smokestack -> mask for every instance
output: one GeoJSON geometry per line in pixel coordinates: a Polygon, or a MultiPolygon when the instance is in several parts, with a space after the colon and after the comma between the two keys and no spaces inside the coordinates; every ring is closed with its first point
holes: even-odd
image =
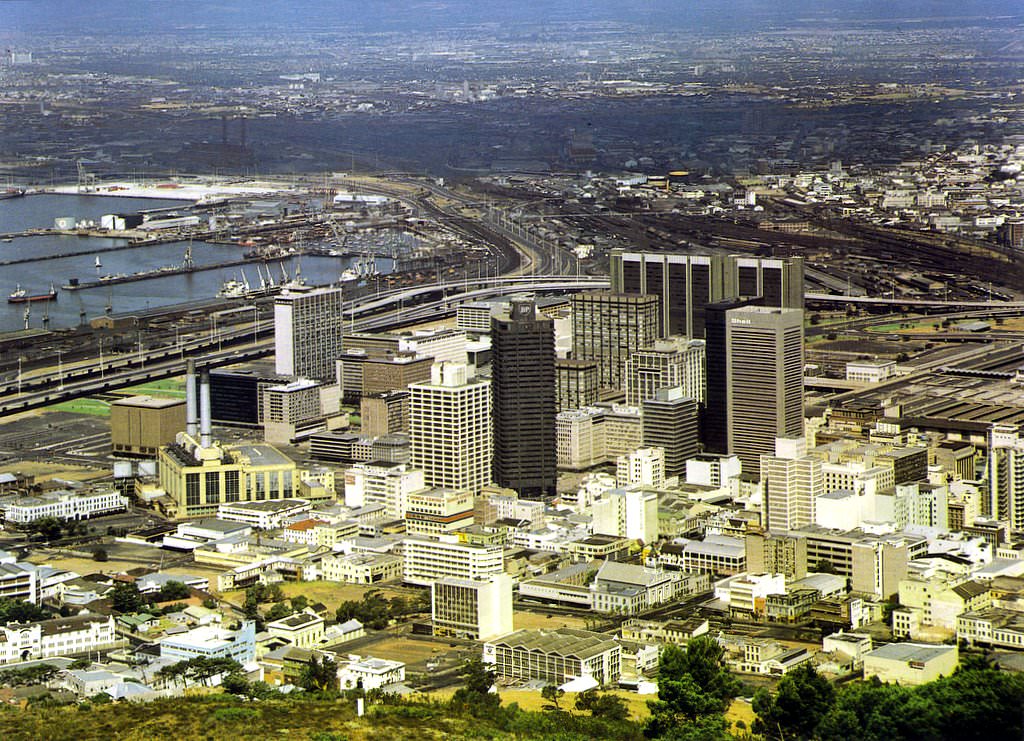
{"type": "Polygon", "coordinates": [[[200,382],[200,425],[201,447],[205,449],[212,447],[212,430],[210,396],[210,380],[208,371],[204,370],[201,375],[200,382]]]}
{"type": "Polygon", "coordinates": [[[197,397],[195,361],[188,358],[186,370],[186,434],[195,439],[199,430],[199,421],[197,397]]]}

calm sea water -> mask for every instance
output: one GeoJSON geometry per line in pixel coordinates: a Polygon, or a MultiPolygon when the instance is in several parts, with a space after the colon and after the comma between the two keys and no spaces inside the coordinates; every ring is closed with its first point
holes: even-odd
{"type": "MultiPolygon", "coordinates": [[[[254,266],[224,268],[75,291],[60,290],[74,276],[81,281],[96,280],[100,275],[139,272],[182,263],[188,243],[179,242],[99,254],[102,266],[95,268],[96,250],[126,242],[122,240],[58,236],[20,237],[9,243],[0,243],[0,260],[81,252],[79,256],[0,266],[0,332],[24,328],[27,306],[29,327],[41,328],[47,315],[50,329],[70,327],[103,314],[109,303],[114,313],[134,311],[214,297],[226,279],[239,279],[243,270],[251,286],[260,283],[254,266]],[[20,285],[31,294],[47,292],[51,283],[60,291],[56,303],[8,304],[5,298],[20,285]]],[[[52,226],[56,217],[67,216],[98,221],[106,213],[130,213],[173,206],[188,207],[188,202],[101,196],[35,195],[0,201],[0,234],[52,226]]],[[[333,283],[352,261],[342,258],[302,257],[301,272],[308,283],[319,284],[333,283]]],[[[197,265],[212,264],[241,257],[244,247],[193,242],[192,259],[197,265]]],[[[270,264],[276,282],[282,278],[282,268],[291,276],[296,270],[295,258],[270,264]]],[[[378,267],[383,273],[391,269],[391,260],[378,260],[378,267]]]]}

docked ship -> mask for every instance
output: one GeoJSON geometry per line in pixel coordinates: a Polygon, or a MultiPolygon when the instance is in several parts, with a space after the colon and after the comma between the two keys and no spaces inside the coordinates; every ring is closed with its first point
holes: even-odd
{"type": "Polygon", "coordinates": [[[26,191],[22,189],[12,189],[14,188],[0,191],[0,200],[3,200],[21,197],[26,195],[26,191]]]}
{"type": "Polygon", "coordinates": [[[54,286],[51,284],[49,293],[29,295],[19,284],[15,291],[8,295],[8,303],[22,303],[46,301],[56,301],[58,293],[54,286]]]}

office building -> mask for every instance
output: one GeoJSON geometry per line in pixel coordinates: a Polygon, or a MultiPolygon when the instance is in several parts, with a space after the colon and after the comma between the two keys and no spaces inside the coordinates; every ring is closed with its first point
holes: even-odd
{"type": "Polygon", "coordinates": [[[185,400],[140,395],[113,401],[110,405],[110,421],[112,449],[115,455],[155,457],[160,447],[174,441],[175,435],[185,428],[185,400]]]}
{"type": "Polygon", "coordinates": [[[277,374],[274,360],[259,360],[210,370],[211,388],[211,404],[212,422],[222,425],[245,427],[257,427],[262,423],[259,416],[262,390],[266,387],[289,383],[294,378],[277,374]]]}
{"type": "Polygon", "coordinates": [[[557,411],[561,412],[572,409],[578,409],[595,404],[598,400],[599,384],[598,364],[592,360],[581,360],[560,358],[555,361],[556,383],[556,401],[557,411]]]}
{"type": "Polygon", "coordinates": [[[356,464],[345,471],[345,504],[349,507],[384,506],[388,520],[396,520],[404,518],[408,505],[409,496],[414,493],[426,489],[424,471],[399,463],[388,463],[379,461],[356,464]]]}
{"type": "Polygon", "coordinates": [[[989,433],[989,451],[988,472],[990,495],[987,501],[983,500],[982,514],[1009,523],[1012,529],[1019,530],[1024,529],[1024,438],[1020,433],[1020,428],[1015,425],[1001,424],[992,426],[989,433]]]}
{"type": "Polygon", "coordinates": [[[694,398],[687,396],[682,386],[658,389],[653,396],[643,401],[641,407],[643,445],[658,447],[664,451],[665,476],[685,476],[687,461],[699,453],[698,405],[694,398]]]}
{"type": "Polygon", "coordinates": [[[486,578],[475,580],[444,578],[431,583],[432,623],[434,636],[461,638],[471,640],[487,640],[510,633],[513,629],[513,580],[508,574],[495,574],[486,578]]]}
{"type": "Polygon", "coordinates": [[[627,404],[640,407],[644,401],[653,397],[660,388],[681,387],[684,395],[702,404],[705,399],[705,343],[701,340],[687,340],[679,337],[656,341],[651,347],[643,348],[632,354],[626,363],[624,388],[627,404]]]}
{"type": "Polygon", "coordinates": [[[801,438],[777,438],[775,446],[775,455],[761,455],[760,460],[760,470],[765,489],[764,498],[766,514],[764,521],[770,532],[782,532],[815,524],[815,508],[818,497],[825,493],[821,461],[806,455],[806,440],[801,438]]]}
{"type": "Polygon", "coordinates": [[[404,561],[403,578],[405,582],[426,586],[448,577],[471,580],[475,580],[504,573],[503,551],[501,546],[465,543],[454,535],[444,535],[434,538],[416,535],[403,540],[403,555],[404,561]]]}
{"type": "Polygon", "coordinates": [[[634,450],[617,457],[616,462],[616,486],[626,486],[637,485],[657,488],[664,485],[665,473],[664,451],[660,448],[647,447],[634,450]]]}
{"type": "Polygon", "coordinates": [[[404,515],[406,532],[412,535],[441,535],[474,524],[474,494],[467,490],[455,490],[431,488],[408,493],[404,515]]]}
{"type": "Polygon", "coordinates": [[[78,521],[101,515],[127,511],[129,500],[114,488],[97,487],[93,489],[83,491],[61,490],[52,490],[26,496],[5,500],[0,506],[5,521],[20,524],[30,523],[43,518],[55,518],[68,521],[78,521]]]}
{"type": "Polygon", "coordinates": [[[321,402],[321,383],[308,379],[301,378],[289,383],[264,386],[260,395],[260,418],[263,424],[265,441],[271,443],[288,444],[326,429],[326,418],[321,402]]]}
{"type": "Polygon", "coordinates": [[[290,285],[275,299],[274,312],[275,350],[276,373],[287,376],[296,376],[331,382],[335,376],[335,361],[342,351],[343,320],[342,311],[342,289],[329,287],[318,288],[302,285],[290,285]]]}
{"type": "Polygon", "coordinates": [[[430,368],[434,361],[428,357],[421,357],[411,352],[384,353],[358,348],[341,353],[336,362],[336,377],[343,400],[347,403],[358,403],[363,396],[374,395],[407,388],[409,384],[427,381],[430,377],[430,368]]]}
{"type": "Polygon", "coordinates": [[[360,400],[360,420],[362,433],[369,436],[375,437],[397,433],[403,433],[408,431],[409,392],[405,390],[396,390],[363,396],[360,400]]]}
{"type": "Polygon", "coordinates": [[[775,448],[775,439],[781,437],[800,437],[803,433],[803,311],[798,309],[782,309],[758,306],[748,306],[726,311],[726,367],[727,401],[726,409],[728,452],[736,454],[743,464],[744,472],[758,474],[761,455],[771,455],[775,448]]]}
{"type": "Polygon", "coordinates": [[[657,492],[640,488],[621,488],[607,491],[594,501],[591,508],[593,519],[593,533],[621,537],[648,543],[656,542],[658,535],[658,501],[657,492]]]}
{"type": "Polygon", "coordinates": [[[484,380],[476,380],[473,366],[445,363],[432,365],[430,383],[418,383],[410,385],[410,441],[412,466],[424,471],[426,485],[452,489],[467,489],[475,493],[492,480],[492,451],[491,384],[484,380]]]}
{"type": "Polygon", "coordinates": [[[601,388],[621,389],[625,372],[625,364],[632,354],[642,348],[652,345],[659,336],[659,298],[652,295],[631,295],[608,292],[586,292],[572,295],[573,324],[573,355],[575,359],[597,361],[599,374],[598,382],[601,388]]]}
{"type": "Polygon", "coordinates": [[[759,297],[738,299],[729,299],[706,306],[704,315],[706,335],[705,354],[706,361],[705,396],[700,422],[700,437],[706,451],[725,454],[728,450],[728,350],[726,341],[727,329],[727,315],[729,311],[747,306],[763,305],[759,297]]]}
{"type": "Polygon", "coordinates": [[[510,312],[492,317],[492,411],[494,444],[493,479],[498,485],[514,489],[525,497],[538,498],[555,492],[557,477],[556,443],[555,439],[556,391],[554,333],[552,320],[538,317],[533,301],[512,300],[510,312]]]}
{"type": "Polygon", "coordinates": [[[768,258],[715,255],[697,255],[657,252],[643,253],[614,250],[611,255],[611,290],[617,292],[659,296],[662,300],[658,326],[662,335],[683,335],[698,339],[705,337],[705,310],[708,305],[738,297],[763,296],[766,305],[781,308],[803,308],[803,258],[768,258]]]}

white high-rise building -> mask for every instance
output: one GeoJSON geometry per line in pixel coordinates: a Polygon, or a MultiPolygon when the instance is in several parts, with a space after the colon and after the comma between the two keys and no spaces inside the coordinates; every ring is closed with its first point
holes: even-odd
{"type": "Polygon", "coordinates": [[[706,391],[705,370],[705,340],[688,340],[684,338],[674,337],[663,340],[657,340],[652,346],[641,349],[631,354],[625,365],[624,389],[626,393],[626,404],[639,407],[645,400],[653,398],[659,389],[681,387],[684,396],[694,399],[699,403],[704,403],[706,391]]]}
{"type": "Polygon", "coordinates": [[[435,538],[424,536],[409,537],[403,541],[404,570],[404,581],[412,584],[429,585],[436,581],[449,577],[473,580],[504,573],[503,549],[496,545],[482,545],[459,542],[458,537],[453,535],[442,535],[435,538]]]}
{"type": "Polygon", "coordinates": [[[1016,425],[994,425],[990,431],[988,474],[991,495],[989,502],[983,502],[982,513],[1010,524],[1011,528],[1017,530],[1024,529],[1024,438],[1016,425]]]}
{"type": "Polygon", "coordinates": [[[659,487],[664,485],[665,475],[665,452],[663,448],[657,447],[638,448],[618,457],[616,471],[616,481],[618,486],[639,485],[653,487],[659,487]]]}
{"type": "Polygon", "coordinates": [[[341,354],[344,322],[342,312],[342,289],[329,287],[318,288],[302,285],[288,286],[275,300],[274,311],[275,350],[275,370],[278,375],[297,376],[332,382],[336,374],[335,360],[341,354]]]}
{"type": "Polygon", "coordinates": [[[426,485],[450,489],[468,489],[475,493],[490,482],[493,446],[491,411],[491,384],[485,380],[476,380],[473,366],[456,363],[437,363],[432,366],[430,383],[410,384],[409,434],[412,466],[424,470],[426,485]]]}
{"type": "Polygon", "coordinates": [[[473,640],[486,640],[511,633],[513,629],[513,578],[506,574],[494,574],[484,579],[470,580],[447,577],[432,583],[432,616],[433,632],[435,636],[456,637],[473,640]]]}
{"type": "Polygon", "coordinates": [[[656,492],[637,488],[615,489],[606,492],[592,503],[593,529],[594,533],[636,539],[649,543],[656,541],[658,536],[658,498],[656,492]]]}
{"type": "Polygon", "coordinates": [[[358,463],[345,471],[345,505],[351,507],[360,507],[374,505],[383,505],[389,519],[402,519],[407,511],[409,494],[425,489],[424,472],[402,463],[378,462],[358,463]]]}
{"type": "Polygon", "coordinates": [[[777,533],[814,524],[816,499],[825,492],[821,461],[806,455],[806,439],[800,438],[777,438],[774,456],[762,455],[760,459],[761,474],[765,487],[766,516],[765,521],[769,530],[777,533]]]}

